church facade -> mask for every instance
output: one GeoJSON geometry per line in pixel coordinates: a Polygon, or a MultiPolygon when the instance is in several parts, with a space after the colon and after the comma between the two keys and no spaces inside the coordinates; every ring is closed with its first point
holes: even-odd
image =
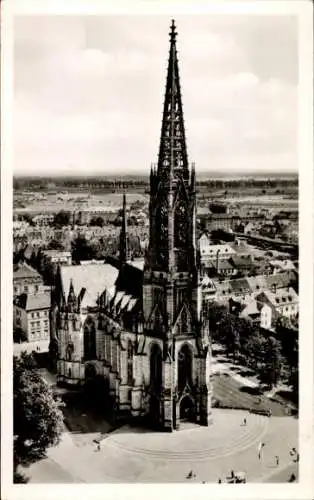
{"type": "Polygon", "coordinates": [[[170,32],[170,48],[160,144],[157,166],[152,167],[150,175],[150,198],[149,205],[150,233],[148,249],[143,263],[128,261],[126,214],[126,198],[123,196],[123,218],[120,241],[120,258],[110,260],[104,264],[95,264],[59,267],[56,283],[56,297],[54,313],[56,336],[59,348],[58,371],[58,383],[83,384],[97,376],[104,380],[105,394],[117,415],[128,415],[134,417],[147,417],[159,428],[170,431],[178,429],[183,418],[206,426],[211,423],[210,340],[203,305],[195,237],[195,219],[196,201],[194,165],[189,166],[186,145],[176,44],[176,29],[173,21],[170,32]]]}

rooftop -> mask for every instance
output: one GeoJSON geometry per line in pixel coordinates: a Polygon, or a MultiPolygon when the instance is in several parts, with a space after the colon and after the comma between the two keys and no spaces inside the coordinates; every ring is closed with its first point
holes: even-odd
{"type": "Polygon", "coordinates": [[[16,305],[27,311],[31,311],[43,309],[50,309],[51,304],[51,300],[50,293],[38,293],[36,294],[21,294],[16,300],[16,305]]]}
{"type": "Polygon", "coordinates": [[[82,306],[91,307],[96,307],[98,297],[106,290],[113,293],[118,275],[118,269],[112,265],[107,263],[103,264],[94,264],[80,265],[61,266],[61,274],[62,286],[65,299],[68,295],[71,281],[72,279],[75,294],[78,296],[83,290],[87,291],[83,298],[82,306]]]}
{"type": "Polygon", "coordinates": [[[34,269],[31,266],[24,262],[19,262],[15,267],[13,273],[13,279],[33,278],[38,280],[42,280],[41,275],[34,269]]]}

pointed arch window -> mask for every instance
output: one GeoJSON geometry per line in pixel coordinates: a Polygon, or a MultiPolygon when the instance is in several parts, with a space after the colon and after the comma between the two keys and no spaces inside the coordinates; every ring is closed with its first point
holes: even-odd
{"type": "Polygon", "coordinates": [[[127,356],[127,384],[131,386],[132,384],[133,386],[133,345],[130,339],[128,343],[127,356]]]}
{"type": "Polygon", "coordinates": [[[192,385],[192,370],[193,356],[192,351],[189,345],[184,344],[179,352],[178,359],[178,387],[179,391],[183,391],[187,384],[191,387],[192,385]]]}
{"type": "Polygon", "coordinates": [[[84,359],[85,361],[89,360],[93,360],[97,359],[96,354],[96,330],[95,325],[92,319],[87,319],[84,326],[84,359]]]}
{"type": "Polygon", "coordinates": [[[158,344],[154,344],[151,349],[150,362],[150,384],[152,391],[156,394],[160,394],[162,387],[162,354],[160,346],[158,344]]]}
{"type": "Polygon", "coordinates": [[[186,243],[187,235],[187,209],[186,204],[181,200],[177,205],[175,211],[175,247],[184,247],[186,243]]]}

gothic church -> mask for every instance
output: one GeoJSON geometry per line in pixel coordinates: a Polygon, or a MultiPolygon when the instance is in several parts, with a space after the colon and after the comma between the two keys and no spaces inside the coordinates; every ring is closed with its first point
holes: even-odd
{"type": "Polygon", "coordinates": [[[56,283],[56,303],[54,311],[56,337],[59,345],[58,382],[63,384],[82,385],[91,377],[103,377],[111,403],[116,416],[147,417],[159,428],[169,431],[179,428],[183,418],[206,426],[211,423],[210,348],[209,334],[204,317],[195,238],[195,221],[196,201],[194,164],[189,169],[185,135],[176,44],[176,29],[173,20],[170,32],[170,47],[159,153],[157,166],[151,168],[149,209],[150,227],[149,243],[144,263],[128,261],[126,214],[126,200],[123,196],[123,219],[120,241],[120,259],[110,259],[104,264],[85,264],[59,267],[56,283]]]}

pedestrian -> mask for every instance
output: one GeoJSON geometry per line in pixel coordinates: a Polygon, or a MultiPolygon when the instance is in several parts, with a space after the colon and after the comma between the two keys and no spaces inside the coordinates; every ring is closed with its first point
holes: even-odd
{"type": "Polygon", "coordinates": [[[244,418],[243,423],[244,426],[246,426],[247,422],[246,418],[244,418]]]}
{"type": "Polygon", "coordinates": [[[233,478],[234,478],[234,472],[235,471],[231,470],[230,477],[233,478]]]}
{"type": "Polygon", "coordinates": [[[264,443],[260,442],[258,446],[258,456],[259,460],[261,459],[262,449],[264,447],[264,443]]]}
{"type": "Polygon", "coordinates": [[[279,456],[277,455],[276,454],[275,459],[276,466],[279,466],[279,456]]]}
{"type": "Polygon", "coordinates": [[[97,446],[97,451],[100,451],[101,449],[100,443],[98,443],[97,446]]]}
{"type": "Polygon", "coordinates": [[[289,482],[294,482],[296,479],[296,477],[294,473],[292,473],[290,477],[289,482]]]}
{"type": "Polygon", "coordinates": [[[222,483],[221,478],[218,478],[218,483],[221,484],[222,483]]]}

